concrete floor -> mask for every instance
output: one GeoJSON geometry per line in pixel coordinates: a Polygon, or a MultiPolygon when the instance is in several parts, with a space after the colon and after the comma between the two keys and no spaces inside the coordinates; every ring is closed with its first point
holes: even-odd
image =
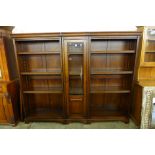
{"type": "Polygon", "coordinates": [[[59,123],[47,122],[49,123],[45,122],[34,122],[27,124],[26,124],[22,122],[18,123],[19,124],[15,127],[10,126],[6,125],[0,125],[0,129],[137,129],[138,127],[130,120],[131,121],[127,124],[126,124],[122,122],[98,122],[89,124],[77,123],[71,123],[66,125],[59,123]]]}

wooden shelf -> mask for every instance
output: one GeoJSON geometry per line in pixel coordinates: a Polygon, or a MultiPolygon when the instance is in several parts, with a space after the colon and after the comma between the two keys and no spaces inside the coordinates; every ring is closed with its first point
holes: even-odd
{"type": "Polygon", "coordinates": [[[109,90],[105,91],[107,90],[99,91],[94,90],[96,91],[91,90],[93,91],[89,92],[93,94],[106,93],[130,93],[130,90],[116,90],[118,91],[114,90],[109,90]]]}
{"type": "Polygon", "coordinates": [[[59,94],[64,92],[60,90],[39,90],[41,91],[37,90],[31,90],[27,91],[23,91],[24,94],[59,94]]]}
{"type": "Polygon", "coordinates": [[[50,51],[46,52],[19,52],[16,54],[21,55],[42,55],[55,54],[60,54],[60,51],[50,51]]]}
{"type": "MultiPolygon", "coordinates": [[[[38,42],[45,42],[43,41],[48,42],[60,42],[59,38],[54,38],[46,37],[48,38],[44,37],[39,37],[41,38],[37,37],[25,37],[23,38],[16,38],[15,41],[18,42],[35,42],[33,43],[38,42]]],[[[41,35],[42,35],[42,34],[41,33],[41,35]]]]}
{"type": "Polygon", "coordinates": [[[128,54],[132,53],[135,53],[135,50],[125,50],[121,51],[117,50],[119,51],[115,50],[109,51],[111,50],[107,51],[91,51],[91,54],[119,54],[123,53],[121,54],[130,53],[128,54]]]}
{"type": "Polygon", "coordinates": [[[124,71],[118,70],[116,69],[117,70],[112,70],[108,69],[110,70],[106,69],[107,70],[99,69],[92,69],[91,73],[92,75],[96,75],[109,74],[133,74],[133,71],[124,71]]]}
{"type": "Polygon", "coordinates": [[[91,112],[93,115],[93,117],[91,118],[96,119],[94,118],[98,119],[98,116],[100,118],[102,116],[106,116],[104,117],[106,121],[107,120],[115,120],[117,116],[119,119],[120,117],[120,119],[125,117],[123,112],[122,111],[112,110],[114,111],[108,110],[103,110],[103,108],[101,107],[96,108],[95,106],[91,106],[91,112]]]}
{"type": "Polygon", "coordinates": [[[56,72],[22,72],[19,74],[24,75],[61,75],[61,74],[60,70],[58,73],[58,71],[56,72]]]}
{"type": "Polygon", "coordinates": [[[130,93],[131,91],[127,89],[124,89],[113,86],[105,86],[107,87],[101,86],[93,86],[95,87],[91,87],[91,89],[90,93],[98,94],[99,93],[130,93]]]}

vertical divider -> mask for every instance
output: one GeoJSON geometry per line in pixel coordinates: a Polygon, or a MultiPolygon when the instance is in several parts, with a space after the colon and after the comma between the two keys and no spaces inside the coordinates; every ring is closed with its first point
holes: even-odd
{"type": "Polygon", "coordinates": [[[65,67],[65,57],[64,53],[65,55],[64,46],[64,39],[61,35],[60,42],[60,51],[61,65],[61,77],[62,81],[61,79],[62,83],[62,85],[63,89],[62,87],[63,91],[63,118],[66,119],[67,117],[67,113],[66,108],[67,110],[66,105],[66,82],[65,67]]]}
{"type": "Polygon", "coordinates": [[[88,122],[87,120],[88,123],[90,119],[90,105],[91,107],[90,98],[90,90],[91,82],[90,78],[91,68],[90,59],[91,61],[91,38],[89,35],[88,40],[88,44],[87,59],[87,118],[88,122]]]}

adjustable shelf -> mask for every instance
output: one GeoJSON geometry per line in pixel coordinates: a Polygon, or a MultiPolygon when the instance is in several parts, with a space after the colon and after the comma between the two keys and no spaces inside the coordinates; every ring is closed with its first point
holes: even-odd
{"type": "Polygon", "coordinates": [[[95,94],[109,93],[123,93],[121,94],[126,93],[130,93],[131,91],[127,89],[121,89],[114,86],[112,87],[113,86],[105,87],[99,87],[95,86],[97,87],[91,87],[91,89],[90,93],[95,94]]]}
{"type": "Polygon", "coordinates": [[[98,94],[111,93],[109,94],[118,93],[122,93],[122,94],[126,93],[130,93],[130,90],[121,90],[115,91],[117,90],[111,90],[105,91],[107,90],[101,91],[93,91],[93,90],[89,93],[94,94],[98,94]]]}
{"type": "Polygon", "coordinates": [[[59,94],[64,93],[60,90],[39,90],[41,91],[35,90],[30,90],[28,91],[23,91],[24,94],[58,94],[61,93],[59,94]]]}
{"type": "Polygon", "coordinates": [[[114,74],[133,74],[133,71],[126,71],[116,70],[118,69],[114,70],[112,70],[108,69],[110,70],[106,69],[107,70],[101,69],[92,69],[91,71],[91,75],[96,75],[109,74],[113,75],[114,74]]]}
{"type": "Polygon", "coordinates": [[[35,37],[26,37],[26,36],[22,38],[17,38],[14,40],[18,43],[19,42],[23,43],[26,42],[24,43],[29,42],[35,42],[33,43],[40,42],[59,42],[60,40],[60,38],[58,37],[47,37],[41,36],[37,37],[39,36],[35,37]]]}
{"type": "Polygon", "coordinates": [[[50,51],[46,52],[19,52],[16,54],[21,55],[43,55],[56,54],[60,54],[60,51],[50,51]]]}
{"type": "Polygon", "coordinates": [[[110,50],[112,51],[108,50],[110,51],[91,51],[91,54],[122,54],[120,53],[125,54],[125,53],[129,54],[132,53],[130,54],[135,53],[135,50],[125,50],[121,51],[117,50],[110,50]]]}
{"type": "Polygon", "coordinates": [[[58,71],[54,72],[22,72],[19,74],[24,75],[61,75],[61,71],[58,71]]]}

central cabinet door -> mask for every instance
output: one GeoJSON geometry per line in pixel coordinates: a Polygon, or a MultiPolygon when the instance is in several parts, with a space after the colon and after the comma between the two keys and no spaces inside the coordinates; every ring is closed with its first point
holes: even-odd
{"type": "Polygon", "coordinates": [[[84,40],[64,40],[64,48],[65,62],[66,82],[65,84],[66,86],[67,107],[67,114],[68,118],[75,119],[84,118],[86,115],[86,91],[86,61],[87,63],[86,58],[87,53],[86,50],[86,41],[84,40]]]}

